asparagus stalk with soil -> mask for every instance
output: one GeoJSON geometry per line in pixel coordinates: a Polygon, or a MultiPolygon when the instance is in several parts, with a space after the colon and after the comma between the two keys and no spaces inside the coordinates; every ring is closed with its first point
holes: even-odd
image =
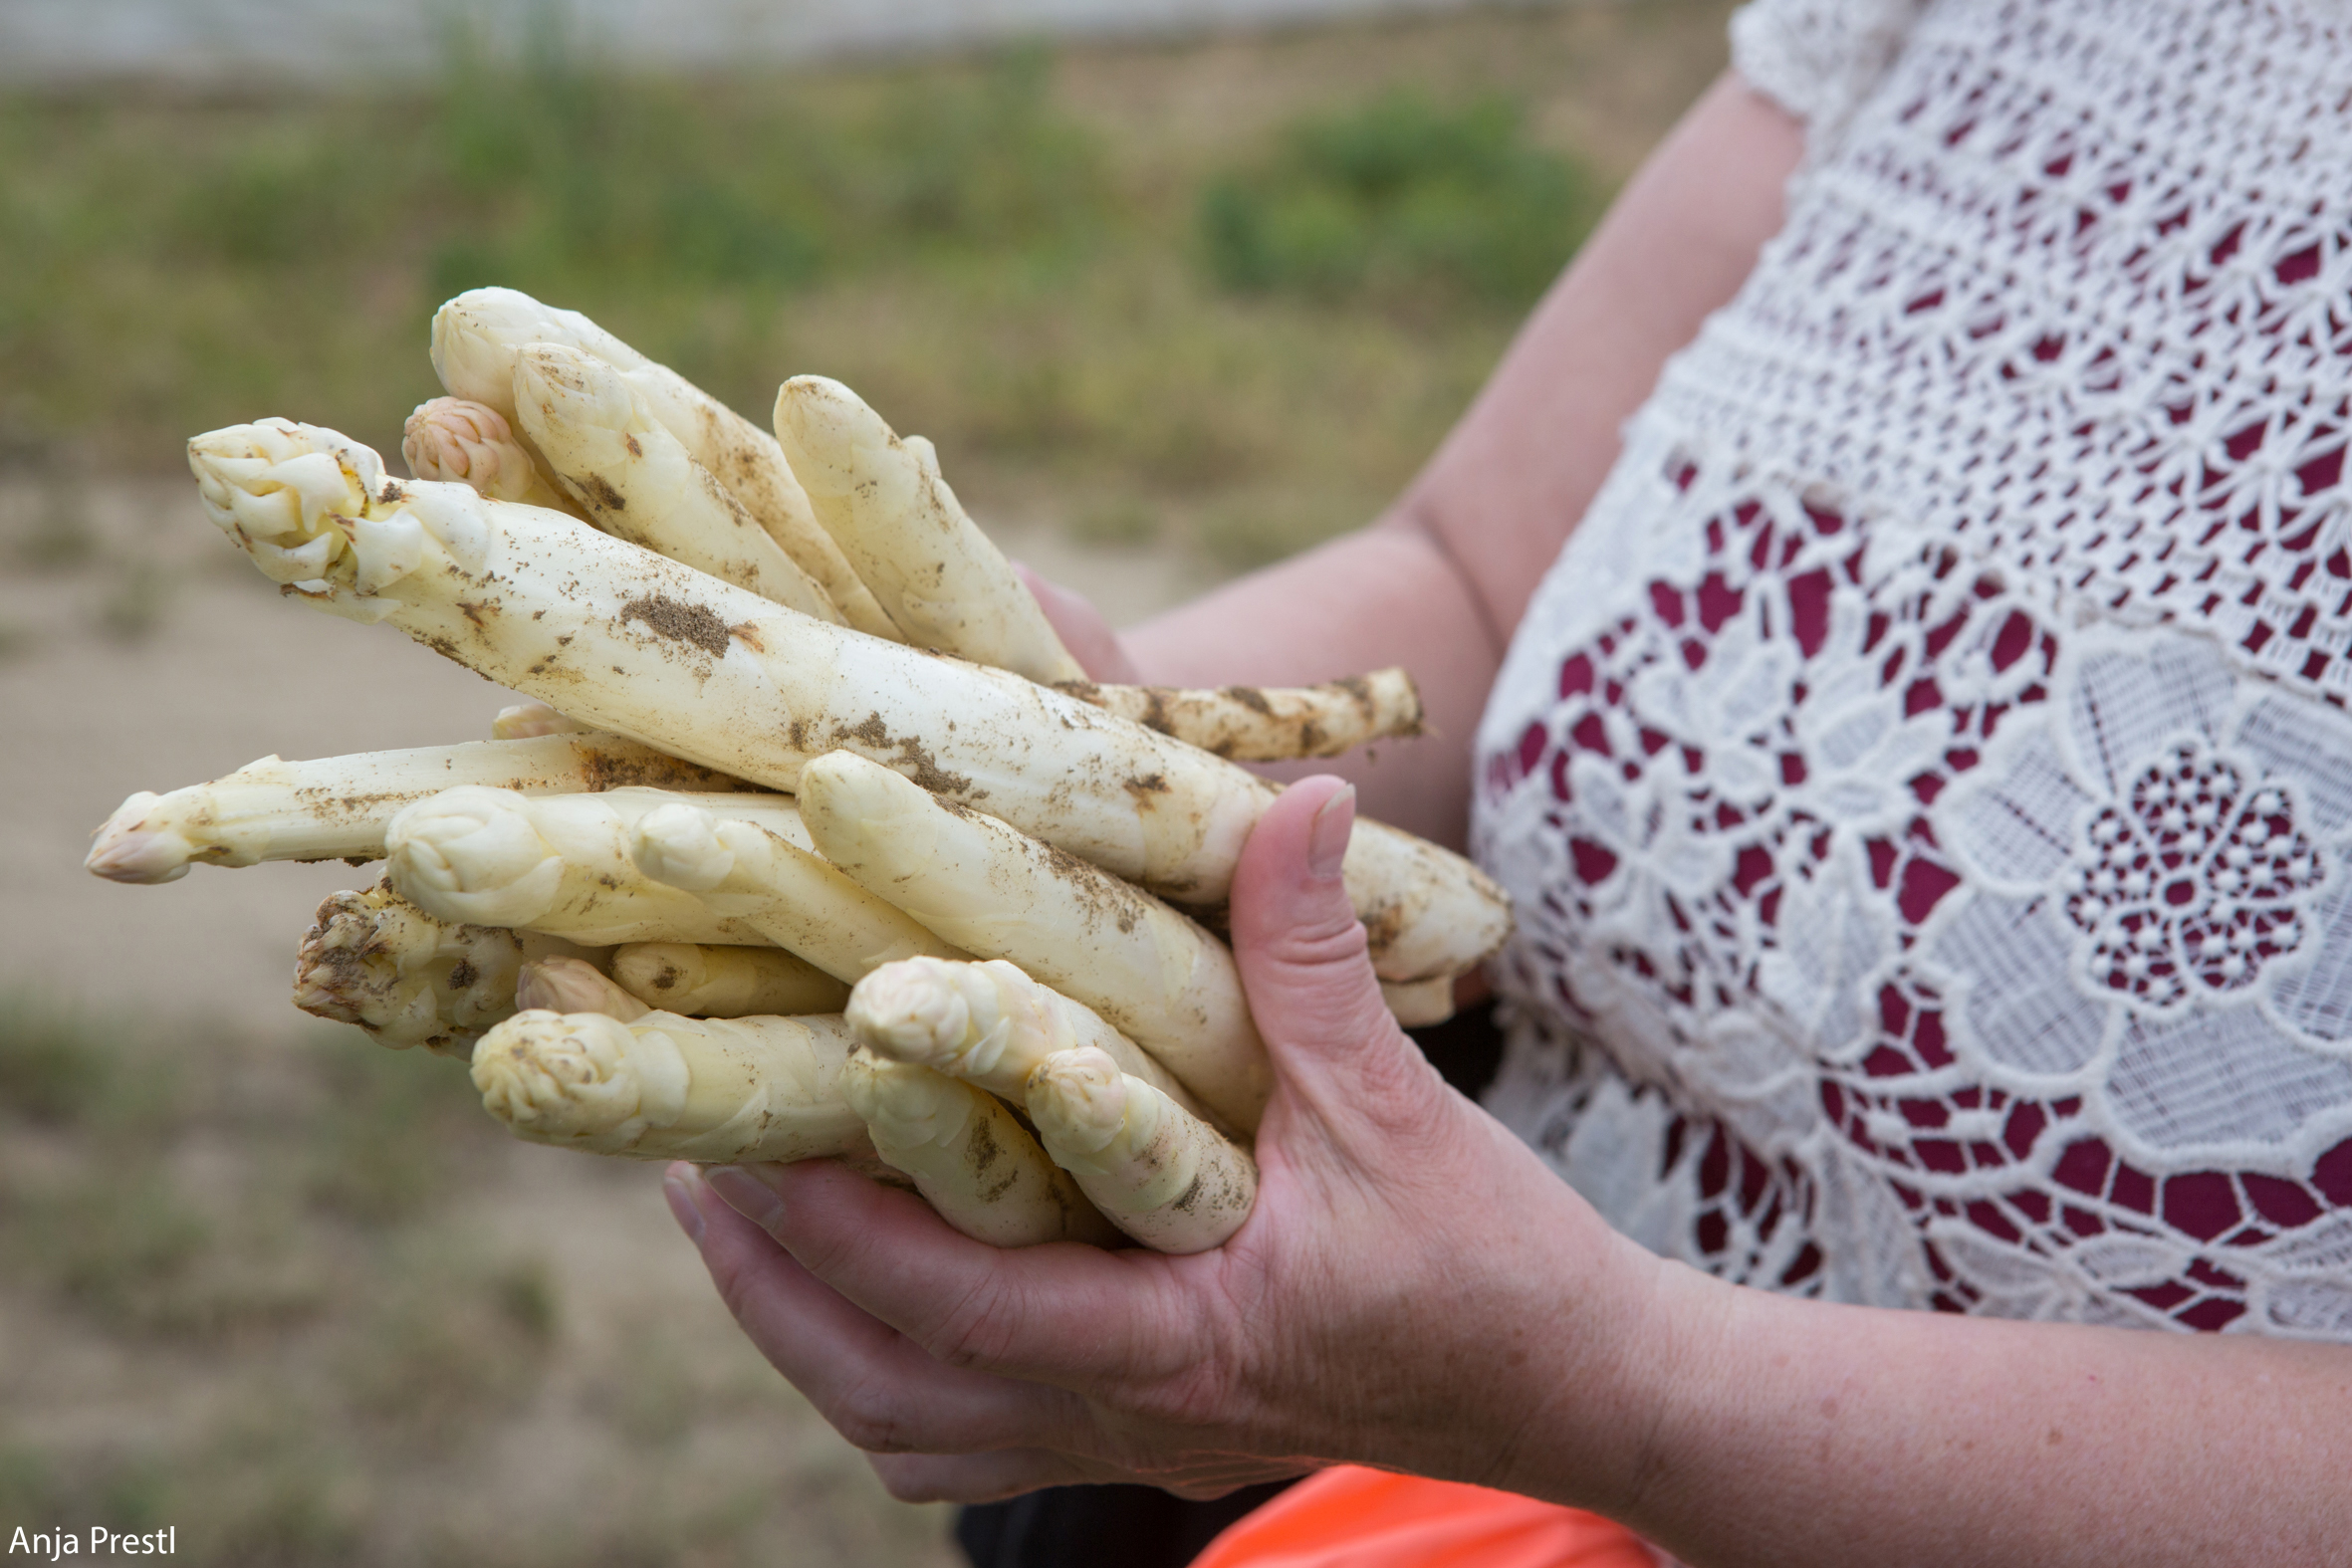
{"type": "Polygon", "coordinates": [[[380,883],[370,889],[335,893],[325,900],[299,949],[292,997],[297,1007],[316,1015],[361,1026],[377,1043],[393,1048],[425,1047],[442,1054],[465,1055],[482,1032],[513,1013],[522,965],[535,958],[586,959],[588,951],[559,938],[435,919],[380,883]]]}
{"type": "MultiPolygon", "coordinates": [[[[935,1068],[1016,1103],[1023,1102],[1031,1072],[1052,1054],[1086,1044],[1106,1053],[1124,1070],[1148,1082],[1193,1112],[1206,1109],[1165,1067],[1083,1006],[1054,992],[1006,961],[966,962],[917,957],[880,967],[854,987],[843,1016],[860,1043],[889,1058],[935,1068]]],[[[1254,1131],[1255,1118],[1240,1125],[1254,1131]]]]}
{"type": "Polygon", "coordinates": [[[839,622],[843,617],[823,588],[763,530],[747,510],[662,426],[620,373],[586,353],[558,344],[528,344],[518,352],[514,396],[520,423],[584,514],[605,533],[634,543],[822,620],[839,622]]]}
{"type": "Polygon", "coordinates": [[[1000,1101],[940,1072],[859,1051],[851,1052],[840,1076],[844,1099],[862,1117],[877,1156],[912,1179],[916,1189],[952,1228],[976,1239],[1008,1249],[1066,1239],[1108,1245],[1118,1234],[1000,1101]]]}
{"type": "MultiPolygon", "coordinates": [[[[209,513],[273,578],[318,607],[365,621],[389,620],[438,651],[580,718],[735,776],[789,790],[812,756],[842,748],[895,768],[935,792],[984,809],[1066,851],[1187,903],[1222,901],[1241,845],[1275,789],[1237,767],[1013,675],[849,634],[543,511],[489,501],[462,487],[386,480],[374,454],[331,432],[269,420],[211,433],[191,442],[191,462],[209,513]]],[[[1344,873],[1380,975],[1394,984],[1458,974],[1498,947],[1509,929],[1508,901],[1462,857],[1367,820],[1352,835],[1344,873]]]]}
{"type": "Polygon", "coordinates": [[[359,754],[299,763],[265,757],[219,780],[158,794],[143,791],[129,796],[97,832],[85,866],[98,875],[121,882],[154,883],[176,880],[193,862],[238,867],[274,860],[369,860],[382,856],[384,827],[405,806],[452,786],[476,784],[541,796],[640,786],[709,791],[741,788],[740,783],[619,736],[590,732],[359,754]]]}
{"type": "Polygon", "coordinates": [[[653,1011],[626,1023],[600,1012],[520,1011],[483,1035],[472,1053],[472,1077],[486,1108],[524,1139],[605,1155],[712,1162],[789,1161],[826,1156],[871,1157],[863,1122],[842,1098],[839,1079],[851,1043],[838,1017],[698,1019],[653,1011]]]}
{"type": "Polygon", "coordinates": [[[799,779],[801,818],[821,854],[862,886],[965,951],[1014,964],[1036,980],[1086,1007],[1149,1053],[1218,1113],[1236,1125],[1255,1126],[1272,1089],[1272,1070],[1229,949],[1201,926],[1149,894],[981,812],[944,803],[901,776],[844,751],[810,762],[799,779]]]}
{"type": "Polygon", "coordinates": [[[796,955],[779,948],[719,946],[667,942],[630,944],[617,949],[612,958],[612,981],[649,1007],[693,1016],[724,1017],[838,1012],[846,1004],[849,987],[796,955]]]}
{"type": "Polygon", "coordinates": [[[824,377],[803,376],[787,381],[778,394],[774,420],[779,441],[806,489],[817,516],[909,641],[1048,682],[1081,680],[1084,676],[1005,558],[967,516],[943,480],[928,442],[901,438],[849,389],[824,377]]]}
{"type": "Polygon", "coordinates": [[[432,362],[445,388],[455,395],[487,404],[513,420],[514,376],[518,351],[532,343],[556,343],[589,354],[620,372],[700,466],[716,477],[859,630],[896,641],[901,635],[814,515],[805,492],[774,437],[669,369],[648,359],[578,313],[556,309],[513,290],[490,288],[462,293],[439,308],[432,326],[432,362]]]}
{"type": "Polygon", "coordinates": [[[1417,688],[1404,669],[1391,668],[1311,687],[1187,689],[1061,681],[1058,688],[1095,706],[1232,761],[1265,762],[1331,757],[1378,740],[1422,734],[1423,714],[1417,688]]]}
{"type": "Polygon", "coordinates": [[[737,819],[797,833],[799,820],[790,801],[771,795],[678,795],[666,791],[633,789],[530,799],[512,791],[469,786],[445,791],[406,808],[388,824],[385,835],[389,879],[403,895],[437,918],[535,930],[601,947],[646,940],[762,944],[758,930],[713,912],[702,900],[640,874],[630,855],[632,829],[640,818],[665,805],[696,798],[737,819]]]}
{"type": "Polygon", "coordinates": [[[789,837],[752,822],[727,820],[683,799],[641,818],[630,845],[637,868],[648,878],[699,897],[714,915],[758,932],[843,984],[853,984],[876,966],[922,953],[960,959],[963,954],[897,908],[871,894],[813,852],[804,829],[789,837]]]}
{"type": "Polygon", "coordinates": [[[1249,1153],[1141,1079],[1121,1072],[1106,1053],[1082,1046],[1048,1057],[1031,1074],[1026,1102],[1043,1146],[1110,1222],[1135,1239],[1162,1252],[1191,1253],[1220,1245],[1246,1221],[1256,1198],[1257,1168],[1249,1153]]]}

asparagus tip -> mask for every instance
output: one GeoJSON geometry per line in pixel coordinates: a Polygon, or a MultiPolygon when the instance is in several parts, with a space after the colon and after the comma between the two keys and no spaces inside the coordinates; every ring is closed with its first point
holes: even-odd
{"type": "Polygon", "coordinates": [[[485,1034],[475,1047],[470,1074],[487,1110],[524,1136],[554,1140],[589,1138],[618,1127],[640,1111],[639,1083],[630,1054],[631,1036],[626,1024],[601,1013],[561,1013],[537,1009],[518,1012],[485,1034]]]}
{"type": "Polygon", "coordinates": [[[184,875],[198,849],[177,831],[145,827],[148,812],[162,798],[153,792],[140,791],[128,796],[96,832],[84,866],[94,874],[118,882],[152,885],[175,880],[184,875]]]}
{"type": "Polygon", "coordinates": [[[1032,1118],[1046,1142],[1092,1155],[1108,1146],[1126,1121],[1128,1095],[1126,1082],[1115,1061],[1097,1046],[1080,1046],[1050,1054],[1033,1069],[1028,1080],[1026,1100],[1032,1118]]]}
{"type": "Polygon", "coordinates": [[[561,1013],[596,1012],[628,1021],[652,1009],[645,1004],[619,988],[590,964],[581,959],[558,956],[526,962],[521,969],[515,996],[518,1011],[545,1010],[561,1013]]]}
{"type": "Polygon", "coordinates": [[[505,926],[525,925],[552,907],[560,888],[565,862],[543,839],[532,821],[527,800],[514,791],[478,786],[459,786],[411,804],[394,816],[384,829],[387,867],[394,888],[428,912],[446,920],[505,926]]]}
{"type": "Polygon", "coordinates": [[[882,965],[864,976],[853,989],[843,1016],[855,1037],[880,1055],[897,1061],[935,1065],[953,1058],[972,1025],[969,1003],[937,960],[915,958],[882,965]]]}
{"type": "Polygon", "coordinates": [[[707,810],[681,802],[672,802],[647,813],[637,824],[632,848],[637,867],[652,880],[690,892],[707,891],[718,886],[733,868],[735,854],[722,840],[716,821],[707,810]]]}

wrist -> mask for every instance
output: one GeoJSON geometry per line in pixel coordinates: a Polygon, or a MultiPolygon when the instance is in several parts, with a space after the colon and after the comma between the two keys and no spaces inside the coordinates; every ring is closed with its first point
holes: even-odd
{"type": "Polygon", "coordinates": [[[1570,1260],[1572,1277],[1557,1288],[1577,1292],[1553,1299],[1582,1299],[1572,1322],[1560,1333],[1564,1362],[1545,1384],[1547,1396],[1525,1441],[1516,1445],[1510,1476],[1494,1485],[1594,1511],[1632,1524],[1661,1491],[1659,1481],[1685,1466],[1687,1434],[1704,1428],[1705,1412],[1738,1380],[1727,1362],[1728,1324],[1745,1292],[1685,1265],[1666,1260],[1611,1231],[1598,1269],[1589,1257],[1570,1260]]]}

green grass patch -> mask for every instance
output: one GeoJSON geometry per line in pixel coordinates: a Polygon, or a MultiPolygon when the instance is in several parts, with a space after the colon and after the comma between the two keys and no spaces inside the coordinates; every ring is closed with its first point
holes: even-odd
{"type": "Polygon", "coordinates": [[[1410,89],[1396,89],[1354,109],[1305,118],[1291,126],[1278,152],[1256,167],[1215,178],[1202,196],[1200,217],[1203,251],[1212,274],[1228,289],[1336,300],[1366,297],[1425,310],[1470,307],[1518,312],[1532,302],[1572,253],[1599,211],[1597,182],[1575,162],[1529,139],[1522,106],[1492,95],[1450,108],[1410,89]]]}

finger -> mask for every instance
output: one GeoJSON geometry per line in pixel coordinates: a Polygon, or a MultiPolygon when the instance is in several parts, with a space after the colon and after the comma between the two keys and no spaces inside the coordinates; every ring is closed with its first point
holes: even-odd
{"type": "Polygon", "coordinates": [[[1093,681],[1133,684],[1141,683],[1139,674],[1113,629],[1088,598],[1056,584],[1021,561],[1013,561],[1014,570],[1039,603],[1047,619],[1066,649],[1093,681]]]}
{"type": "Polygon", "coordinates": [[[784,1246],[815,1277],[948,1366],[989,1372],[1083,1393],[1136,1379],[1166,1378],[1196,1368],[1204,1352],[1196,1343],[1195,1314],[1179,1308],[1175,1272],[1196,1260],[1061,1242],[1008,1251],[962,1236],[911,1195],[877,1187],[831,1161],[745,1168],[756,1181],[741,1189],[730,1181],[726,1197],[745,1206],[746,1218],[784,1246]]]}
{"type": "Polygon", "coordinates": [[[1239,857],[1232,885],[1231,929],[1235,954],[1250,1005],[1278,1071],[1287,1082],[1319,1103],[1332,1090],[1349,1100],[1370,1092],[1431,1093],[1437,1081],[1385,1006],[1369,960],[1367,937],[1350,904],[1341,870],[1355,811],[1353,788],[1334,777],[1318,775],[1290,785],[1257,822],[1239,857]]]}
{"type": "Polygon", "coordinates": [[[1068,1441],[1086,1424],[1081,1404],[1061,1390],[942,1364],[895,1330],[861,1310],[821,1281],[729,1204],[691,1166],[678,1165],[664,1177],[665,1197],[700,1250],[721,1296],[754,1346],[854,1446],[875,1454],[915,1451],[946,1455],[1068,1441]]]}

